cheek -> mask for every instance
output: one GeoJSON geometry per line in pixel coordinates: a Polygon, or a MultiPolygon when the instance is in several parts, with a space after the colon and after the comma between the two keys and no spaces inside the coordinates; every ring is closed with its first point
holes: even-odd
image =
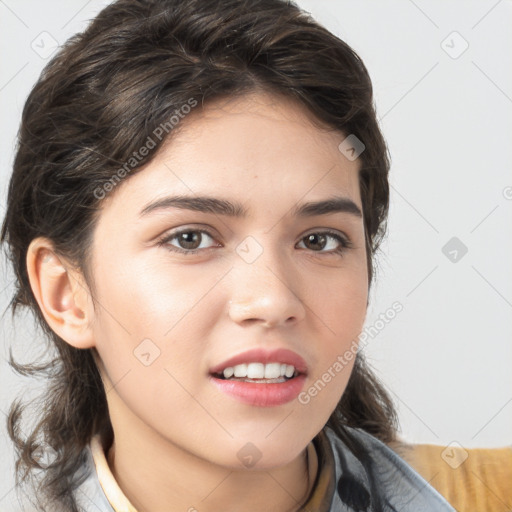
{"type": "Polygon", "coordinates": [[[190,375],[190,368],[198,368],[208,331],[217,315],[211,313],[214,306],[207,293],[221,279],[214,273],[202,272],[201,278],[189,271],[178,272],[174,269],[131,265],[124,265],[105,275],[98,290],[98,305],[94,328],[97,349],[113,382],[117,381],[127,373],[149,367],[165,372],[166,367],[183,375],[190,375]]]}
{"type": "Polygon", "coordinates": [[[310,296],[312,307],[316,308],[315,313],[317,324],[316,332],[324,335],[314,336],[319,345],[318,356],[318,363],[315,367],[315,371],[310,377],[304,401],[321,414],[320,409],[324,413],[333,409],[341,398],[353,369],[359,343],[359,337],[363,328],[366,316],[368,299],[366,265],[353,266],[352,272],[344,271],[339,273],[338,279],[332,279],[323,291],[317,288],[316,292],[310,296]]]}
{"type": "Polygon", "coordinates": [[[101,312],[102,321],[108,324],[116,323],[118,328],[133,337],[155,335],[159,338],[163,338],[171,332],[189,312],[198,306],[202,297],[215,281],[215,276],[206,272],[199,276],[184,269],[162,265],[148,265],[135,262],[130,265],[125,265],[105,276],[98,293],[102,305],[101,312]]]}
{"type": "Polygon", "coordinates": [[[150,287],[147,282],[143,284],[133,282],[127,293],[109,293],[111,299],[109,312],[102,310],[97,327],[97,349],[101,359],[107,392],[115,388],[109,399],[109,407],[116,409],[113,418],[137,417],[144,422],[159,424],[175,428],[181,424],[190,433],[197,427],[189,419],[201,414],[201,410],[191,398],[198,390],[197,377],[203,351],[203,327],[194,316],[194,306],[200,298],[193,294],[187,294],[182,285],[180,293],[163,293],[165,283],[160,282],[157,289],[150,287]],[[187,409],[191,413],[177,419],[175,411],[187,409]]]}
{"type": "Polygon", "coordinates": [[[307,287],[305,297],[306,304],[310,304],[314,314],[334,339],[338,340],[337,346],[342,345],[347,339],[358,335],[366,316],[368,296],[368,282],[366,264],[359,263],[341,268],[338,272],[334,272],[322,280],[312,280],[307,287]]]}

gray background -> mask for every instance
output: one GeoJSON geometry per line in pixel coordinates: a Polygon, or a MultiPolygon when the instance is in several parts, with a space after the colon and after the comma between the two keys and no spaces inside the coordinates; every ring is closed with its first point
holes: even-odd
{"type": "MultiPolygon", "coordinates": [[[[296,2],[357,50],[372,75],[379,118],[392,155],[391,206],[388,238],[384,245],[366,325],[376,327],[378,317],[398,300],[405,309],[368,341],[365,351],[378,374],[389,387],[400,411],[403,437],[411,441],[447,445],[454,442],[466,447],[511,444],[512,402],[512,257],[512,69],[511,2],[491,0],[466,2],[405,0],[385,1],[303,0],[296,2]]],[[[60,44],[80,29],[108,2],[79,0],[65,2],[0,0],[0,109],[0,213],[3,218],[5,197],[20,113],[25,99],[46,61],[54,40],[60,44]]],[[[28,315],[21,314],[13,325],[7,312],[1,323],[0,421],[15,396],[34,397],[40,384],[15,376],[5,362],[10,345],[18,358],[28,362],[45,348],[28,315]]],[[[3,425],[0,429],[1,472],[0,511],[13,511],[12,450],[3,425]]],[[[0,306],[3,312],[13,292],[12,273],[1,259],[0,306]]]]}

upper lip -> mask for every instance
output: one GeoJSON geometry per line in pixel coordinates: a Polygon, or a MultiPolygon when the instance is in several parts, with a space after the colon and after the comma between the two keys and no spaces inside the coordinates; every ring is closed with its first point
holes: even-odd
{"type": "Polygon", "coordinates": [[[233,367],[240,364],[255,362],[263,363],[263,364],[275,362],[293,365],[299,373],[307,373],[307,365],[304,359],[299,355],[291,350],[282,348],[281,349],[267,350],[257,348],[259,349],[252,349],[234,356],[215,366],[210,369],[211,374],[221,374],[226,367],[233,367]]]}

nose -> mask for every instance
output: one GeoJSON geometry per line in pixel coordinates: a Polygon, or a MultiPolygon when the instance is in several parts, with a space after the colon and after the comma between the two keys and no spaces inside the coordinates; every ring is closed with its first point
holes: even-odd
{"type": "Polygon", "coordinates": [[[261,323],[264,327],[276,327],[294,324],[300,322],[305,316],[305,305],[296,290],[300,289],[300,277],[289,264],[285,270],[284,256],[277,254],[272,255],[267,249],[256,261],[249,263],[238,261],[232,275],[232,297],[229,301],[229,316],[235,322],[241,324],[261,323]]]}

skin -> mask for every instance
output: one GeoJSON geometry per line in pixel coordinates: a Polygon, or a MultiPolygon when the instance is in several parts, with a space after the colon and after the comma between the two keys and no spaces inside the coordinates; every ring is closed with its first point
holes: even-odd
{"type": "Polygon", "coordinates": [[[317,126],[308,110],[289,99],[261,92],[212,103],[189,114],[178,131],[144,169],[124,180],[104,201],[92,244],[94,288],[88,286],[80,272],[53,252],[50,240],[35,238],[26,257],[32,289],[51,329],[76,348],[95,348],[105,388],[116,441],[108,454],[109,465],[123,492],[140,512],[247,510],[258,512],[298,510],[309,493],[316,473],[316,460],[307,471],[306,448],[327,421],[343,393],[352,369],[353,360],[306,405],[295,400],[280,406],[260,407],[242,403],[218,390],[209,380],[209,368],[251,348],[289,348],[303,357],[309,365],[305,391],[347,350],[361,331],[366,313],[368,286],[363,218],[342,211],[303,219],[291,215],[292,208],[304,202],[328,199],[334,194],[349,198],[362,209],[358,180],[359,160],[350,161],[337,149],[345,134],[317,126]],[[139,217],[142,208],[156,199],[176,194],[216,196],[242,203],[249,211],[247,219],[173,208],[139,217]],[[177,228],[207,229],[212,237],[204,235],[197,255],[183,255],[169,249],[188,247],[176,238],[160,246],[156,241],[177,228]],[[341,243],[328,236],[324,244],[307,242],[305,236],[330,229],[349,239],[352,246],[336,253],[341,243]],[[264,252],[249,264],[235,250],[250,235],[264,252]],[[244,467],[236,454],[250,441],[262,456],[253,468],[244,467]],[[160,354],[147,366],[133,354],[144,339],[152,358],[160,354]]]}

